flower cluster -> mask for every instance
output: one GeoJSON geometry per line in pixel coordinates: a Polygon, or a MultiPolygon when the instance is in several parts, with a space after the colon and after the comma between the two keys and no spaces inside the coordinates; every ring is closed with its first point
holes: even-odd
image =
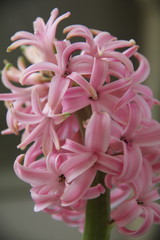
{"type": "Polygon", "coordinates": [[[78,226],[82,231],[84,226],[86,204],[87,200],[97,198],[109,188],[111,192],[111,217],[118,227],[120,232],[132,236],[138,236],[146,232],[152,224],[160,222],[160,206],[157,201],[159,199],[158,186],[160,182],[160,124],[152,118],[151,110],[154,105],[159,103],[154,97],[150,88],[142,84],[148,76],[150,70],[148,60],[138,52],[138,47],[134,40],[127,41],[119,40],[107,32],[90,29],[82,25],[70,25],[63,30],[67,37],[63,40],[58,40],[56,36],[57,27],[60,21],[70,16],[69,12],[58,17],[58,9],[54,9],[46,25],[42,18],[38,17],[34,22],[34,34],[24,31],[17,32],[11,39],[13,43],[9,46],[8,51],[21,47],[24,56],[18,58],[17,67],[7,62],[2,72],[2,83],[12,92],[0,94],[0,100],[5,101],[7,109],[7,121],[8,129],[1,132],[5,134],[17,134],[21,131],[22,137],[18,148],[26,149],[26,153],[18,156],[14,164],[14,169],[18,177],[31,185],[31,196],[35,203],[34,211],[43,211],[49,213],[55,218],[63,221],[73,226],[78,226]],[[104,183],[92,184],[98,171],[104,173],[104,183]],[[128,225],[139,218],[143,219],[141,226],[136,229],[132,229],[128,225]],[[74,41],[75,37],[79,37],[84,40],[74,41]]]}

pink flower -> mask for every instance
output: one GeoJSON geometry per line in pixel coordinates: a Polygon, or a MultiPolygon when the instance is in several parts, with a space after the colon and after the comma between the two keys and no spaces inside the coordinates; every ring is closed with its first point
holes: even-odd
{"type": "MultiPolygon", "coordinates": [[[[31,191],[31,195],[35,203],[35,211],[40,211],[46,208],[51,207],[70,206],[74,204],[82,198],[86,199],[99,196],[99,194],[104,193],[104,188],[99,184],[96,186],[89,189],[85,187],[86,183],[86,177],[83,173],[80,177],[76,177],[72,182],[68,183],[66,180],[65,173],[56,167],[56,154],[48,154],[47,158],[41,158],[37,160],[37,158],[41,155],[42,151],[40,150],[38,142],[33,144],[27,152],[25,156],[23,155],[19,155],[16,160],[14,165],[14,169],[18,177],[32,186],[31,191]],[[21,162],[24,161],[24,164],[21,162]],[[83,184],[83,186],[79,187],[83,184]]],[[[89,178],[92,178],[92,175],[93,170],[88,171],[91,175],[89,178]]]]}
{"type": "MultiPolygon", "coordinates": [[[[121,161],[118,158],[105,154],[108,148],[110,140],[110,116],[106,113],[98,113],[94,112],[88,122],[86,129],[84,145],[75,142],[69,139],[68,138],[62,148],[70,152],[68,153],[64,153],[60,154],[57,158],[57,166],[60,171],[64,172],[64,174],[68,183],[74,182],[76,183],[75,179],[77,178],[82,180],[77,185],[77,189],[79,184],[79,191],[86,192],[89,187],[92,183],[95,177],[97,170],[100,170],[108,173],[117,174],[121,171],[122,165],[121,161]]],[[[68,204],[67,197],[71,196],[66,195],[68,192],[64,193],[65,200],[63,200],[63,203],[68,204]]]]}
{"type": "Polygon", "coordinates": [[[133,183],[133,186],[134,194],[132,198],[125,201],[121,204],[116,209],[112,211],[112,217],[116,222],[119,228],[120,232],[126,235],[137,237],[145,233],[151,226],[153,222],[155,223],[159,223],[160,221],[160,206],[157,201],[156,203],[155,201],[160,199],[159,193],[158,192],[154,185],[152,187],[152,172],[150,167],[148,163],[146,162],[143,166],[141,173],[133,183]],[[142,218],[143,222],[141,226],[136,230],[132,230],[127,227],[127,225],[131,223],[136,219],[139,217],[142,218]]]}
{"type": "Polygon", "coordinates": [[[51,12],[51,16],[45,26],[45,24],[43,19],[39,17],[34,21],[34,34],[24,31],[17,32],[14,36],[12,36],[11,40],[15,42],[8,47],[8,51],[11,51],[20,46],[25,45],[30,45],[34,46],[40,50],[42,56],[42,60],[45,61],[49,61],[55,63],[56,60],[54,50],[53,52],[54,43],[56,40],[56,31],[58,23],[62,20],[68,17],[70,14],[69,12],[57,18],[58,13],[58,9],[56,8],[51,12]]]}

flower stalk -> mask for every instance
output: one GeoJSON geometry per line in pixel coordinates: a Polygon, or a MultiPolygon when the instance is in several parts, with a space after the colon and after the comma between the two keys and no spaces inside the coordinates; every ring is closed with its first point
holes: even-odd
{"type": "MultiPolygon", "coordinates": [[[[98,198],[92,199],[87,201],[86,214],[85,230],[84,231],[83,240],[109,240],[113,224],[112,223],[110,216],[110,190],[106,188],[105,187],[106,191],[103,195],[102,193],[98,198]]],[[[104,173],[98,171],[93,184],[101,183],[104,187],[104,173]]]]}

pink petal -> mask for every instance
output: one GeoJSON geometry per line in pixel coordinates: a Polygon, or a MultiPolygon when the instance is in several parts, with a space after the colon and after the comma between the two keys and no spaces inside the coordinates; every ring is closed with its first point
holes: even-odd
{"type": "MultiPolygon", "coordinates": [[[[104,57],[110,58],[114,58],[112,59],[116,58],[115,59],[120,61],[121,62],[126,66],[129,73],[133,73],[134,71],[133,65],[131,61],[122,53],[118,52],[112,52],[108,51],[110,52],[106,52],[106,56],[104,57]]],[[[112,61],[114,61],[113,59],[112,61]]]]}
{"type": "Polygon", "coordinates": [[[42,136],[44,134],[42,134],[48,123],[48,118],[46,118],[46,119],[40,122],[23,140],[17,147],[19,148],[23,148],[24,147],[30,143],[38,139],[38,137],[42,136]]]}
{"type": "Polygon", "coordinates": [[[60,167],[59,170],[64,173],[65,177],[66,177],[67,183],[69,183],[77,177],[88,170],[90,168],[93,166],[97,159],[98,158],[91,153],[87,152],[86,153],[82,153],[74,156],[69,157],[69,159],[63,162],[60,167]]]}
{"type": "Polygon", "coordinates": [[[77,55],[79,56],[74,56],[76,57],[71,58],[70,63],[68,67],[68,71],[71,72],[77,72],[82,75],[86,75],[91,74],[93,63],[93,57],[88,55],[77,55]]]}
{"type": "Polygon", "coordinates": [[[36,115],[22,112],[18,111],[17,110],[13,108],[14,109],[11,109],[13,115],[15,119],[21,123],[30,124],[35,124],[41,122],[44,118],[44,117],[40,115],[36,115]]]}
{"type": "Polygon", "coordinates": [[[98,160],[96,165],[98,169],[109,174],[120,174],[122,170],[122,166],[123,166],[122,162],[117,158],[116,157],[101,153],[99,156],[98,160]]]}
{"type": "Polygon", "coordinates": [[[78,143],[72,140],[68,139],[66,139],[65,143],[62,147],[63,149],[76,153],[80,153],[78,154],[83,153],[87,151],[87,148],[85,146],[78,143]]]}
{"type": "Polygon", "coordinates": [[[92,187],[91,186],[85,195],[84,195],[83,199],[93,199],[98,197],[102,194],[104,194],[106,190],[105,189],[101,184],[97,184],[96,186],[92,187]]]}
{"type": "Polygon", "coordinates": [[[7,52],[9,52],[16,49],[17,48],[24,45],[31,45],[39,47],[40,45],[38,42],[38,41],[31,39],[21,39],[19,40],[18,40],[13,43],[7,48],[7,52]]]}
{"type": "Polygon", "coordinates": [[[138,134],[134,137],[134,141],[141,146],[154,146],[159,144],[160,142],[160,127],[157,126],[157,129],[154,129],[148,132],[146,130],[146,134],[145,132],[143,133],[138,134]]]}
{"type": "Polygon", "coordinates": [[[74,72],[72,73],[68,76],[68,77],[79,85],[86,91],[87,94],[88,92],[88,97],[90,97],[90,95],[93,99],[97,99],[97,93],[95,89],[93,88],[91,84],[87,82],[87,80],[82,77],[82,76],[75,72],[74,72]]]}
{"type": "Polygon", "coordinates": [[[92,85],[95,90],[98,90],[100,86],[102,86],[106,80],[107,79],[108,69],[108,62],[102,59],[94,58],[93,68],[92,71],[90,80],[90,84],[92,85]]]}
{"type": "Polygon", "coordinates": [[[106,152],[106,151],[108,148],[110,140],[110,133],[111,129],[110,122],[110,116],[106,112],[100,113],[98,113],[94,112],[89,120],[86,128],[85,137],[85,144],[88,148],[89,149],[94,152],[106,152]]]}
{"type": "Polygon", "coordinates": [[[38,185],[43,185],[49,182],[52,178],[52,174],[44,170],[35,169],[30,167],[24,167],[21,163],[23,159],[24,155],[20,154],[15,161],[14,166],[14,170],[17,175],[21,180],[26,182],[30,184],[35,186],[38,185]]]}
{"type": "Polygon", "coordinates": [[[86,93],[82,88],[78,87],[72,87],[74,88],[69,88],[66,92],[62,100],[62,105],[64,114],[66,112],[71,112],[69,113],[76,112],[78,110],[87,106],[90,104],[88,97],[86,93]]]}
{"type": "Polygon", "coordinates": [[[124,156],[123,169],[121,175],[119,176],[121,180],[126,182],[128,181],[132,181],[140,174],[142,167],[142,154],[139,147],[135,145],[132,144],[132,147],[127,147],[129,146],[125,143],[123,143],[124,151],[124,156]]]}
{"type": "Polygon", "coordinates": [[[96,170],[94,168],[90,168],[78,177],[70,184],[68,184],[65,188],[64,193],[61,197],[62,202],[62,206],[68,206],[73,204],[81,198],[83,198],[83,197],[88,190],[94,179],[96,174],[96,170]]]}
{"type": "Polygon", "coordinates": [[[120,99],[114,108],[116,111],[117,109],[122,107],[128,103],[130,103],[135,98],[136,94],[132,89],[131,87],[130,89],[126,90],[126,91],[122,97],[120,99]]]}
{"type": "Polygon", "coordinates": [[[133,200],[129,200],[124,202],[114,210],[112,211],[111,215],[114,220],[115,220],[119,227],[122,227],[128,224],[129,224],[138,217],[139,217],[142,212],[142,211],[141,207],[138,206],[136,201],[134,198],[133,200]]]}
{"type": "Polygon", "coordinates": [[[140,226],[138,230],[133,231],[128,229],[124,227],[120,227],[120,232],[126,235],[132,236],[134,237],[138,237],[142,235],[147,231],[148,231],[151,226],[153,222],[153,214],[150,209],[147,209],[143,208],[145,216],[144,217],[144,221],[142,225],[140,226]]]}
{"type": "Polygon", "coordinates": [[[127,125],[123,133],[123,135],[127,138],[132,138],[132,137],[138,129],[139,128],[139,124],[141,120],[141,112],[138,105],[135,103],[131,103],[127,106],[129,106],[129,117],[127,125]]]}
{"type": "Polygon", "coordinates": [[[25,84],[26,79],[33,73],[40,71],[47,71],[56,72],[54,73],[59,74],[60,72],[60,70],[58,66],[50,62],[39,62],[41,63],[36,63],[32,65],[25,69],[22,75],[21,76],[20,80],[19,80],[21,84],[25,84]]]}
{"type": "Polygon", "coordinates": [[[52,108],[50,109],[55,110],[58,105],[61,101],[61,100],[65,93],[68,87],[70,82],[69,79],[58,76],[56,76],[52,78],[49,89],[48,98],[48,105],[52,108]]]}
{"type": "Polygon", "coordinates": [[[134,83],[140,83],[144,81],[148,77],[150,70],[150,66],[148,61],[144,56],[139,53],[135,53],[134,55],[138,60],[140,64],[138,68],[133,75],[134,79],[133,80],[134,83]]]}
{"type": "Polygon", "coordinates": [[[33,89],[31,93],[31,98],[32,108],[35,114],[41,116],[42,116],[42,111],[41,104],[38,94],[38,89],[34,88],[33,89]]]}

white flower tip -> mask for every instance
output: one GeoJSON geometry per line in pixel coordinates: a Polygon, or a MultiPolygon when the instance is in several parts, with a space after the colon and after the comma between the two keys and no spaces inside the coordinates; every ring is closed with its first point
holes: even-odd
{"type": "Polygon", "coordinates": [[[136,45],[136,41],[134,39],[130,39],[130,41],[128,41],[132,44],[130,45],[136,45]]]}

